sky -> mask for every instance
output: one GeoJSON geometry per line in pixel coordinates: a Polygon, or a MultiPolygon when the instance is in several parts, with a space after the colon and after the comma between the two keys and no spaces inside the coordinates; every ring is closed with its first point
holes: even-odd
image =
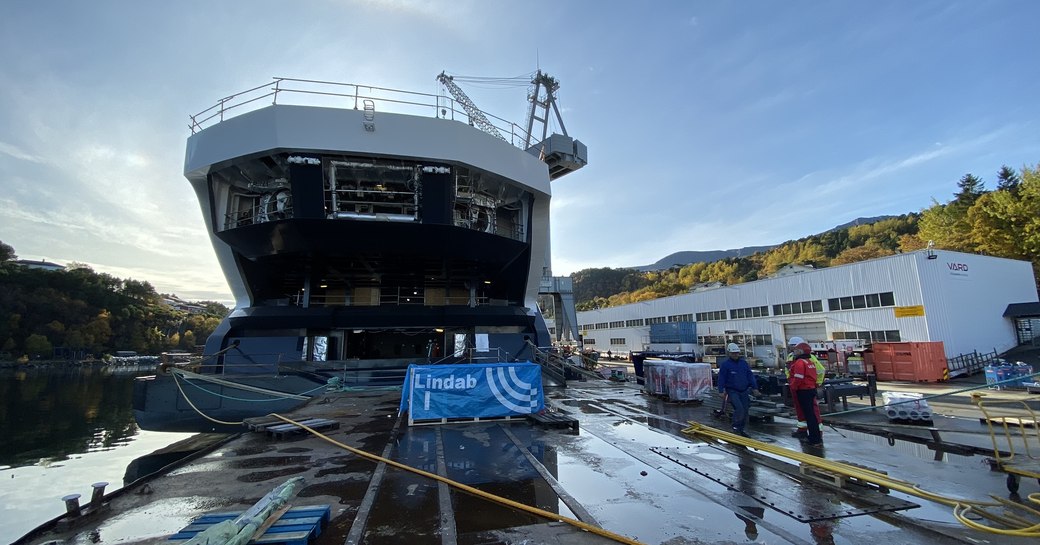
{"type": "MultiPolygon", "coordinates": [[[[721,1],[481,0],[114,1],[41,0],[5,2],[0,21],[0,236],[21,258],[84,263],[99,272],[150,282],[157,290],[191,300],[233,300],[210,244],[196,198],[182,171],[190,117],[229,95],[284,77],[355,83],[446,94],[435,78],[440,72],[479,77],[511,77],[543,70],[559,80],[558,102],[568,134],[588,145],[589,166],[552,183],[551,232],[553,274],[564,275],[589,267],[626,267],[650,264],[676,251],[728,249],[794,240],[861,217],[912,212],[951,199],[963,174],[974,173],[992,190],[999,168],[1040,165],[1039,2],[1028,0],[721,1]]],[[[526,88],[461,85],[483,110],[523,125],[527,113],[526,88]]]]}

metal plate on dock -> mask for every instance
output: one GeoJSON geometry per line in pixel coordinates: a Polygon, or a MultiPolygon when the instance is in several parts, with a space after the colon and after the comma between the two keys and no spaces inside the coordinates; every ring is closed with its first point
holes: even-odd
{"type": "Polygon", "coordinates": [[[579,421],[575,418],[562,412],[545,412],[543,413],[533,413],[528,415],[528,419],[546,428],[566,428],[576,433],[579,428],[579,421]]]}
{"type": "Polygon", "coordinates": [[[920,505],[883,494],[875,489],[853,485],[840,490],[798,481],[799,467],[748,452],[744,454],[722,457],[717,454],[706,456],[700,452],[705,447],[692,446],[679,448],[651,447],[650,451],[724,486],[732,492],[740,493],[765,506],[802,522],[814,522],[911,509],[920,505]]]}

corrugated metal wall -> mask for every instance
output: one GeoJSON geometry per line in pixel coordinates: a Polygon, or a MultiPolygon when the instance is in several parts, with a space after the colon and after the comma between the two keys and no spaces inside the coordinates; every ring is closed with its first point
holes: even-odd
{"type": "Polygon", "coordinates": [[[944,340],[947,356],[951,357],[976,350],[988,352],[994,349],[1001,353],[1017,345],[1013,322],[1009,319],[998,319],[1010,303],[1038,301],[1032,268],[1029,262],[938,250],[934,252],[935,258],[930,260],[919,254],[918,265],[929,331],[934,340],[944,340]]]}
{"type": "MultiPolygon", "coordinates": [[[[784,345],[784,326],[824,322],[830,338],[837,332],[899,331],[901,341],[944,341],[949,356],[974,350],[1006,350],[1016,344],[1012,321],[1001,316],[1008,303],[1037,301],[1037,295],[1031,265],[1027,262],[945,251],[935,251],[936,259],[927,259],[927,251],[922,250],[863,262],[605,309],[577,313],[579,324],[584,325],[717,311],[729,310],[768,305],[769,317],[697,322],[697,335],[722,335],[728,331],[759,335],[770,334],[776,346],[784,345]],[[895,306],[830,311],[827,299],[892,292],[895,306]],[[772,305],[821,300],[822,311],[776,316],[772,305]]],[[[595,340],[597,349],[619,352],[641,350],[649,335],[649,326],[590,330],[587,336],[595,340]],[[626,338],[626,346],[609,345],[610,338],[626,338]]]]}

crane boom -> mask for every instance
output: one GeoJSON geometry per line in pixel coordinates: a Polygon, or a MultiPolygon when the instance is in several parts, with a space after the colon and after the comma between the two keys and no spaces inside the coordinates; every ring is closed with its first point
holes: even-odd
{"type": "Polygon", "coordinates": [[[452,97],[460,103],[470,119],[472,125],[485,132],[505,141],[507,140],[477,107],[458,85],[453,82],[453,77],[447,75],[443,72],[437,76],[437,80],[445,86],[452,97]]]}

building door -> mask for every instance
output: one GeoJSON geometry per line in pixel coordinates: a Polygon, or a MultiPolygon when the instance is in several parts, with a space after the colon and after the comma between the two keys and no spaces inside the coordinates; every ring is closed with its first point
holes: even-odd
{"type": "Polygon", "coordinates": [[[785,344],[787,340],[794,336],[802,337],[808,343],[827,341],[827,335],[825,322],[803,322],[801,323],[787,323],[783,325],[785,344]]]}
{"type": "Polygon", "coordinates": [[[1040,344],[1040,318],[1025,318],[1015,318],[1016,332],[1019,344],[1031,344],[1035,346],[1040,344]]]}

